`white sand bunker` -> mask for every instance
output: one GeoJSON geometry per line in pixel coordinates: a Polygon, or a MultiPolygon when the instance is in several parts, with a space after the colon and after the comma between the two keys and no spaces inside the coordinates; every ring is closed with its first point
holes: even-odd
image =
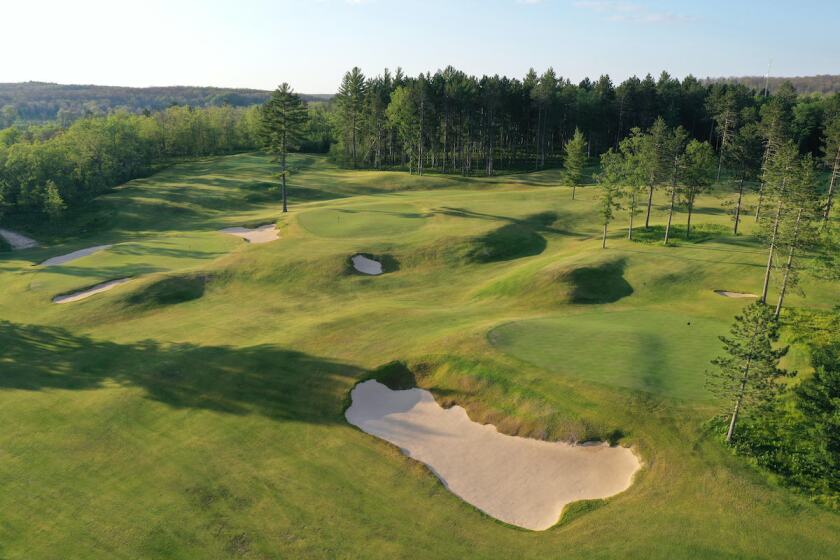
{"type": "Polygon", "coordinates": [[[359,384],[351,392],[352,404],[344,414],[350,423],[401,448],[405,454],[428,465],[450,491],[489,515],[508,523],[533,530],[546,530],[557,522],[565,505],[578,500],[603,498],[617,494],[628,488],[641,463],[629,448],[611,447],[606,444],[576,445],[503,435],[492,425],[482,425],[471,421],[463,407],[442,408],[428,391],[417,389],[393,391],[373,379],[359,384]]]}
{"type": "Polygon", "coordinates": [[[38,242],[21,234],[5,229],[0,229],[0,237],[3,237],[13,250],[19,250],[31,248],[38,246],[38,242]]]}
{"type": "Polygon", "coordinates": [[[221,232],[237,236],[242,238],[248,242],[257,244],[270,242],[278,239],[279,235],[275,224],[267,224],[254,228],[234,227],[218,230],[221,232]]]}
{"type": "Polygon", "coordinates": [[[54,257],[46,260],[41,263],[42,266],[52,266],[61,265],[66,263],[92,254],[96,252],[110,248],[112,245],[108,244],[106,245],[100,245],[78,250],[67,254],[54,257]]]}
{"type": "Polygon", "coordinates": [[[131,280],[132,278],[128,277],[109,281],[95,285],[80,291],[68,294],[57,296],[53,298],[53,303],[59,304],[72,302],[84,299],[94,295],[114,288],[131,280]]]}
{"type": "Polygon", "coordinates": [[[361,273],[371,275],[379,275],[383,273],[382,263],[371,259],[360,254],[356,254],[351,258],[354,268],[361,273]]]}
{"type": "Polygon", "coordinates": [[[725,297],[741,299],[742,298],[757,298],[758,296],[754,294],[728,291],[720,290],[714,290],[717,294],[725,297]]]}

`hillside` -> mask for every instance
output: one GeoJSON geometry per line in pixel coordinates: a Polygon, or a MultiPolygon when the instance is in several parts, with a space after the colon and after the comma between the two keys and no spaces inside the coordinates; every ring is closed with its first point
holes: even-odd
{"type": "MultiPolygon", "coordinates": [[[[31,121],[51,120],[59,117],[59,112],[75,115],[105,113],[118,108],[124,108],[132,112],[140,112],[144,110],[160,110],[172,105],[187,105],[195,107],[218,106],[227,104],[238,107],[262,103],[270,95],[269,91],[255,89],[179,86],[134,88],[130,87],[89,85],[69,85],[40,82],[25,82],[21,83],[0,83],[0,109],[8,120],[9,113],[18,118],[31,121]]],[[[304,100],[311,101],[330,99],[331,95],[303,95],[304,100]]]]}
{"type": "MultiPolygon", "coordinates": [[[[840,92],[840,75],[823,74],[825,75],[786,77],[770,77],[768,82],[771,93],[777,90],[780,85],[786,81],[791,82],[799,94],[820,93],[828,94],[840,92]]],[[[742,76],[740,77],[708,77],[703,80],[703,84],[720,83],[742,84],[758,91],[763,91],[767,78],[763,76],[742,76]]]]}

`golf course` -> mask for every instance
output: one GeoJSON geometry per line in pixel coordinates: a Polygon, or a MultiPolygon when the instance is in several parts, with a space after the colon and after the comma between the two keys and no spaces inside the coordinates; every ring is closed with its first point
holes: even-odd
{"type": "MultiPolygon", "coordinates": [[[[705,380],[733,318],[752,300],[716,293],[761,294],[767,251],[751,215],[744,215],[738,236],[724,207],[737,193],[718,185],[694,200],[691,239],[685,240],[685,213],[674,214],[674,242],[665,247],[658,236],[668,219],[668,194],[655,191],[649,229],[627,240],[626,213],[617,211],[602,249],[601,186],[589,181],[572,192],[559,169],[476,176],[345,169],[321,154],[288,154],[288,213],[282,212],[276,162],[267,153],[255,152],[185,159],[115,188],[66,213],[60,222],[11,221],[3,227],[38,243],[0,253],[0,559],[120,558],[412,558],[769,558],[828,559],[840,551],[840,517],[725,447],[710,422],[722,409],[705,380]],[[430,416],[464,408],[464,430],[492,424],[499,433],[585,450],[585,442],[609,442],[602,449],[635,461],[621,472],[631,481],[594,499],[570,500],[556,521],[530,528],[504,522],[445,483],[447,471],[415,459],[348,419],[355,413],[352,391],[375,379],[394,390],[429,391],[430,416]]],[[[829,311],[837,302],[837,285],[803,272],[798,286],[786,293],[785,308],[829,311]]],[[[781,366],[809,375],[807,352],[782,326],[782,341],[792,345],[781,366]]],[[[776,302],[778,282],[773,282],[767,301],[776,302]]],[[[390,425],[393,442],[406,435],[390,425]]]]}

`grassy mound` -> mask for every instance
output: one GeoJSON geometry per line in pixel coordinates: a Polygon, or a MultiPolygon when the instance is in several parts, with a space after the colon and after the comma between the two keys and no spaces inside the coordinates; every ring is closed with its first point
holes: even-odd
{"type": "Polygon", "coordinates": [[[617,259],[606,262],[589,266],[582,266],[563,271],[558,274],[557,279],[568,284],[568,299],[569,303],[589,304],[611,303],[633,294],[633,288],[624,277],[626,259],[617,259]]]}
{"type": "Polygon", "coordinates": [[[204,294],[206,286],[211,278],[205,274],[188,274],[168,277],[154,282],[127,296],[125,301],[132,306],[152,307],[157,306],[168,306],[183,303],[201,298],[204,294]]]}
{"type": "Polygon", "coordinates": [[[484,263],[506,261],[540,254],[545,250],[547,243],[544,237],[526,225],[514,224],[509,224],[478,238],[471,242],[471,246],[466,253],[467,259],[473,262],[484,263]]]}

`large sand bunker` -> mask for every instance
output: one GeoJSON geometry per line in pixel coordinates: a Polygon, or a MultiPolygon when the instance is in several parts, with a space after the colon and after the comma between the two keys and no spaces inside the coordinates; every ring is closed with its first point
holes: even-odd
{"type": "Polygon", "coordinates": [[[351,259],[355,270],[364,274],[371,275],[381,275],[383,272],[383,268],[381,263],[371,259],[361,254],[356,254],[351,259]]]}
{"type": "Polygon", "coordinates": [[[629,448],[611,447],[606,444],[584,445],[544,441],[500,434],[493,425],[484,425],[471,421],[463,407],[442,408],[428,391],[417,389],[394,391],[373,379],[356,385],[351,394],[352,404],[345,413],[348,422],[399,447],[407,455],[428,465],[450,491],[489,515],[508,523],[533,530],[546,530],[557,522],[565,505],[578,500],[606,498],[628,489],[641,462],[629,448]]]}
{"type": "Polygon", "coordinates": [[[124,278],[112,280],[92,286],[83,290],[64,295],[60,295],[53,298],[53,302],[59,304],[72,302],[84,299],[101,292],[107,291],[117,286],[125,283],[133,279],[129,277],[128,278],[124,278]]]}
{"type": "Polygon", "coordinates": [[[745,298],[755,298],[759,297],[755,294],[738,292],[727,291],[723,290],[715,290],[715,293],[724,297],[740,299],[745,298]]]}
{"type": "Polygon", "coordinates": [[[248,242],[257,244],[270,242],[278,239],[279,235],[275,224],[267,224],[254,228],[234,227],[218,230],[221,232],[237,236],[242,238],[248,242]]]}
{"type": "Polygon", "coordinates": [[[96,252],[110,248],[113,245],[107,244],[105,245],[100,245],[78,250],[67,254],[54,257],[46,260],[41,263],[42,266],[52,266],[61,265],[66,263],[92,254],[96,252]]]}
{"type": "Polygon", "coordinates": [[[13,250],[19,250],[36,247],[38,246],[38,242],[21,234],[5,229],[0,229],[0,237],[3,237],[13,250]]]}

